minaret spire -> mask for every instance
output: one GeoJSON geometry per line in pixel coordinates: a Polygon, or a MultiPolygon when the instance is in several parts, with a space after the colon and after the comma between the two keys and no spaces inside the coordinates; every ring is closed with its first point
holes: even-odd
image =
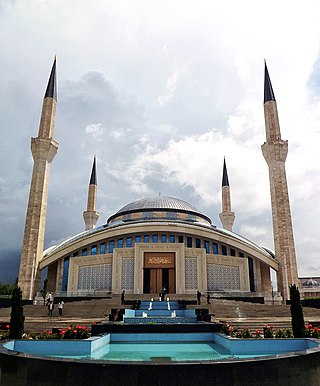
{"type": "Polygon", "coordinates": [[[229,183],[227,169],[225,159],[225,158],[224,156],[223,170],[222,183],[222,187],[227,186],[229,186],[229,183]]]}
{"type": "Polygon", "coordinates": [[[57,100],[57,94],[56,75],[56,57],[55,57],[48,83],[44,98],[50,97],[51,98],[55,99],[56,102],[57,100]]]}
{"type": "MultiPolygon", "coordinates": [[[[40,273],[38,266],[43,252],[48,194],[48,180],[51,162],[57,152],[58,144],[53,138],[56,104],[56,58],[53,65],[46,92],[43,101],[41,117],[38,134],[38,137],[31,139],[31,149],[34,162],[25,226],[21,257],[20,261],[19,282],[22,292],[23,299],[32,299],[37,291],[40,283],[40,273]]],[[[56,288],[50,288],[53,292],[56,288]]]]}
{"type": "Polygon", "coordinates": [[[265,69],[264,88],[264,103],[268,102],[269,101],[276,101],[273,90],[269,74],[267,66],[265,60],[265,69]]]}
{"type": "Polygon", "coordinates": [[[83,216],[85,224],[85,230],[93,229],[94,228],[99,217],[99,213],[96,210],[97,187],[97,183],[96,162],[96,157],[94,156],[93,164],[90,178],[88,191],[87,210],[83,212],[83,216]]]}
{"type": "Polygon", "coordinates": [[[96,158],[94,155],[94,159],[92,169],[89,185],[97,185],[97,181],[96,168],[96,158]]]}
{"type": "Polygon", "coordinates": [[[285,164],[288,151],[288,142],[281,139],[281,135],[276,101],[274,95],[267,67],[265,63],[264,111],[265,117],[266,141],[262,146],[263,155],[268,165],[271,197],[273,227],[275,255],[279,262],[278,279],[278,289],[282,294],[284,300],[289,299],[289,292],[288,285],[295,284],[299,287],[295,249],[289,199],[286,175],[285,164]]]}
{"type": "Polygon", "coordinates": [[[220,220],[222,224],[224,229],[231,231],[232,231],[233,224],[235,219],[235,214],[231,210],[231,202],[230,189],[228,176],[225,158],[224,159],[223,165],[222,184],[222,212],[219,214],[220,220]]]}

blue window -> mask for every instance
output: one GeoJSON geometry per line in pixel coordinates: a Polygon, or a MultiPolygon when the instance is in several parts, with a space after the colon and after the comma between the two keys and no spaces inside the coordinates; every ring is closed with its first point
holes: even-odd
{"type": "Polygon", "coordinates": [[[144,235],[144,242],[147,243],[149,242],[149,235],[144,235]]]}
{"type": "Polygon", "coordinates": [[[165,235],[161,235],[161,243],[166,243],[167,241],[167,236],[165,235]]]}
{"type": "Polygon", "coordinates": [[[178,242],[180,243],[184,243],[184,237],[183,236],[179,236],[178,238],[178,242]]]}
{"type": "Polygon", "coordinates": [[[170,243],[175,243],[175,235],[170,235],[170,243]]]}
{"type": "Polygon", "coordinates": [[[152,235],[152,241],[153,243],[157,243],[158,241],[158,235],[152,235]]]}
{"type": "Polygon", "coordinates": [[[167,212],[166,214],[166,218],[170,219],[174,219],[177,218],[177,213],[173,212],[167,212]]]}
{"type": "Polygon", "coordinates": [[[121,238],[122,239],[118,239],[117,243],[117,247],[120,248],[124,247],[123,246],[123,239],[121,238]]]}
{"type": "Polygon", "coordinates": [[[191,248],[192,246],[192,237],[187,237],[187,247],[191,248]]]}
{"type": "Polygon", "coordinates": [[[106,252],[106,244],[104,241],[102,244],[101,242],[100,249],[100,254],[105,254],[106,252]]]}
{"type": "Polygon", "coordinates": [[[136,243],[140,243],[141,241],[141,236],[139,235],[135,237],[135,241],[136,243]]]}
{"type": "Polygon", "coordinates": [[[201,240],[197,238],[196,239],[196,248],[201,248],[201,240]]]}
{"type": "Polygon", "coordinates": [[[222,254],[223,255],[225,255],[226,257],[227,253],[227,247],[224,245],[221,246],[222,254]]]}
{"type": "Polygon", "coordinates": [[[209,241],[205,240],[204,242],[206,251],[206,253],[210,253],[210,248],[209,241]]]}
{"type": "Polygon", "coordinates": [[[74,258],[78,257],[79,253],[78,255],[78,252],[74,252],[73,255],[74,258]]]}
{"type": "Polygon", "coordinates": [[[231,256],[236,256],[235,250],[231,248],[230,251],[231,256]]]}
{"type": "Polygon", "coordinates": [[[115,243],[114,240],[110,240],[112,241],[109,241],[109,253],[112,253],[114,248],[115,243]]]}
{"type": "Polygon", "coordinates": [[[85,249],[82,249],[82,254],[81,252],[82,256],[87,256],[87,248],[83,248],[85,249]]]}
{"type": "Polygon", "coordinates": [[[91,247],[91,255],[96,255],[97,253],[97,245],[95,245],[91,247]]]}
{"type": "Polygon", "coordinates": [[[69,261],[69,257],[66,257],[65,259],[64,257],[63,270],[62,287],[62,291],[67,291],[68,277],[69,261]]]}
{"type": "Polygon", "coordinates": [[[219,254],[218,249],[218,244],[217,243],[213,243],[213,254],[219,254]]]}
{"type": "Polygon", "coordinates": [[[132,247],[132,237],[130,236],[126,238],[126,247],[132,247]]]}

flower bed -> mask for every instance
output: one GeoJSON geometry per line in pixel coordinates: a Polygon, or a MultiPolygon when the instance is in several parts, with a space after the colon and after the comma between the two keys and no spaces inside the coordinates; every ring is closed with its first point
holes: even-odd
{"type": "MultiPolygon", "coordinates": [[[[239,330],[235,330],[232,326],[226,323],[221,327],[220,332],[232,337],[239,338],[247,339],[252,338],[260,339],[267,338],[293,338],[293,333],[291,329],[279,329],[275,331],[272,325],[265,324],[262,330],[256,330],[255,332],[251,332],[248,328],[245,328],[240,331],[239,330]]],[[[311,324],[305,326],[304,331],[304,337],[309,337],[319,339],[320,337],[320,328],[315,327],[311,324]]]]}

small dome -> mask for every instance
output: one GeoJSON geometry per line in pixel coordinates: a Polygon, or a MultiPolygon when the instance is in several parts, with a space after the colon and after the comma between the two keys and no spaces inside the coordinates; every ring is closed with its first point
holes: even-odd
{"type": "Polygon", "coordinates": [[[211,224],[211,220],[192,205],[182,200],[173,197],[163,196],[155,196],[157,197],[139,199],[126,205],[120,209],[117,213],[113,215],[108,219],[108,223],[113,221],[121,216],[122,216],[138,212],[172,212],[190,214],[188,215],[193,216],[200,217],[211,224]]]}

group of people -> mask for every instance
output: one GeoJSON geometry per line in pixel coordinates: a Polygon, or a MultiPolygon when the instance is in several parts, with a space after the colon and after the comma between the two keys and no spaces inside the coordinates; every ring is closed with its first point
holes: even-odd
{"type": "MultiPolygon", "coordinates": [[[[48,309],[48,317],[53,316],[54,303],[54,299],[51,293],[49,293],[46,301],[46,305],[48,309]]],[[[58,312],[60,317],[62,316],[64,305],[65,304],[62,299],[58,303],[58,312]]]]}
{"type": "MultiPolygon", "coordinates": [[[[197,294],[197,304],[200,305],[201,303],[201,297],[202,295],[200,291],[198,289],[197,294]]],[[[211,304],[210,301],[210,294],[208,291],[207,296],[207,305],[211,304]]]]}

